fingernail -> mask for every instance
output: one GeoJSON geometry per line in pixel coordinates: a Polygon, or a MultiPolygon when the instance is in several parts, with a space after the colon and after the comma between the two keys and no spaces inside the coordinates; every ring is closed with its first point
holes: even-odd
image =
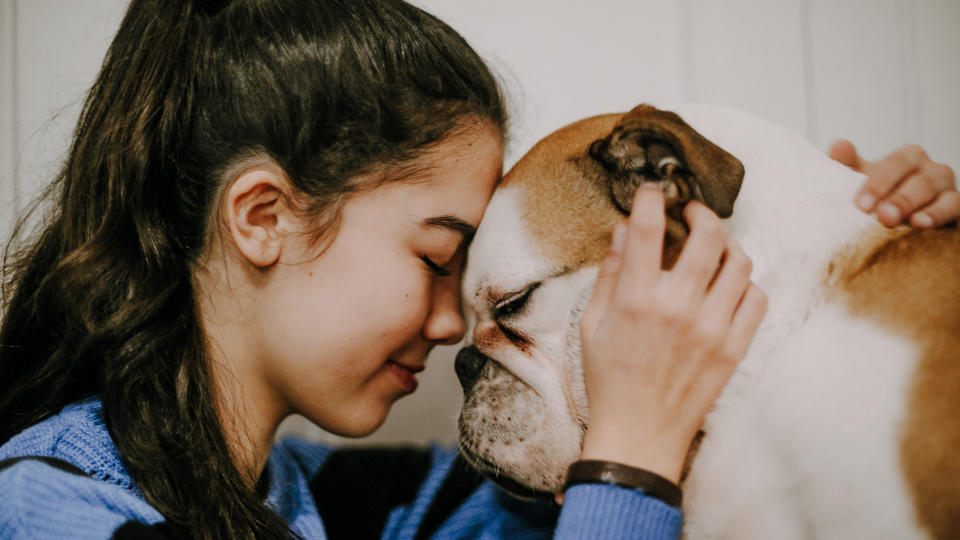
{"type": "Polygon", "coordinates": [[[615,227],[612,235],[611,250],[617,253],[622,253],[623,249],[625,245],[626,227],[623,223],[618,223],[615,227]]]}
{"type": "Polygon", "coordinates": [[[900,211],[897,207],[890,203],[882,203],[877,209],[878,216],[885,218],[890,221],[900,222],[901,217],[900,211]]]}
{"type": "Polygon", "coordinates": [[[872,210],[874,205],[876,201],[875,197],[868,193],[862,193],[857,197],[856,202],[857,206],[863,211],[868,212],[872,210]]]}
{"type": "Polygon", "coordinates": [[[933,220],[931,216],[925,213],[921,212],[914,215],[912,219],[914,226],[919,227],[932,227],[934,224],[933,220]]]}

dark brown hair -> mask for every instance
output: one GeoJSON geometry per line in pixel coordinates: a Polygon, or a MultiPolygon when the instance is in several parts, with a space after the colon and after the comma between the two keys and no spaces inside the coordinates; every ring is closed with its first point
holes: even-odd
{"type": "Polygon", "coordinates": [[[281,166],[322,227],[334,226],[339,208],[364,174],[410,162],[468,118],[489,122],[503,134],[506,118],[499,87],[482,60],[454,30],[423,11],[397,0],[236,0],[230,1],[134,0],[128,9],[83,108],[65,164],[46,194],[51,209],[38,235],[4,258],[4,318],[0,330],[0,443],[84,396],[101,395],[107,426],[134,481],[149,502],[171,522],[202,538],[288,538],[289,526],[259,499],[234,465],[214,403],[205,339],[198,320],[191,276],[210,238],[209,221],[227,169],[251,154],[269,157],[281,166]]]}

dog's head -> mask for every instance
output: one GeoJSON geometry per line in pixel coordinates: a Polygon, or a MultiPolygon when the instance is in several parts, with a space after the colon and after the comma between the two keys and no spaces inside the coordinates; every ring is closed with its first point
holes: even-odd
{"type": "Polygon", "coordinates": [[[581,367],[579,319],[592,291],[598,265],[607,251],[613,226],[629,213],[634,192],[641,183],[655,182],[666,195],[668,222],[663,265],[672,266],[688,233],[680,212],[689,200],[699,199],[723,217],[730,216],[745,171],[739,161],[694,131],[678,115],[643,104],[626,114],[597,116],[570,125],[543,139],[511,170],[491,200],[469,252],[469,261],[464,279],[464,294],[475,318],[471,344],[460,351],[455,367],[466,397],[459,421],[459,446],[472,464],[517,494],[554,493],[562,487],[568,465],[578,458],[589,415],[581,367]]]}

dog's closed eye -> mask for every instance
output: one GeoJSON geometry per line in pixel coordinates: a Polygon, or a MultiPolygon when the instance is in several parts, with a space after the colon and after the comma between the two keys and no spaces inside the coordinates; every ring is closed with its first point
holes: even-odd
{"type": "Polygon", "coordinates": [[[536,282],[521,290],[507,295],[496,303],[493,308],[493,316],[494,320],[502,320],[512,318],[522,314],[533,292],[540,286],[540,282],[536,282]]]}

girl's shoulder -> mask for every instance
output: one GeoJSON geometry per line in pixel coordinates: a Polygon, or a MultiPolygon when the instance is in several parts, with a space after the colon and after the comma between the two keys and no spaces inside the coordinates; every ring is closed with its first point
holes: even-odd
{"type": "Polygon", "coordinates": [[[103,421],[102,408],[99,398],[95,396],[69,404],[57,414],[22,431],[0,447],[0,534],[0,538],[68,537],[77,538],[93,538],[116,537],[127,522],[157,523],[164,519],[139,494],[133,486],[103,421]]]}
{"type": "Polygon", "coordinates": [[[0,534],[0,538],[123,538],[126,533],[163,522],[163,517],[139,497],[127,489],[95,479],[77,470],[70,470],[39,459],[28,458],[17,461],[0,471],[0,534]]]}
{"type": "Polygon", "coordinates": [[[93,478],[132,491],[136,491],[104,422],[101,402],[96,395],[65,406],[59,413],[28,428],[13,437],[0,447],[0,461],[14,458],[35,456],[52,458],[69,463],[93,478]]]}

